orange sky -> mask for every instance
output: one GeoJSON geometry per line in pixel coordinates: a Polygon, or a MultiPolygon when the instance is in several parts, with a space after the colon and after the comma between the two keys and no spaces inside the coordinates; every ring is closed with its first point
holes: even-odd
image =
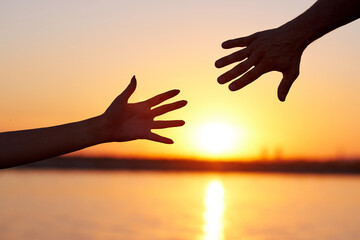
{"type": "Polygon", "coordinates": [[[360,21],[354,22],[325,36],[308,47],[302,58],[301,75],[295,83],[285,103],[278,102],[276,95],[277,87],[281,79],[281,74],[273,72],[263,76],[251,85],[237,92],[231,92],[216,82],[216,78],[225,71],[214,68],[215,60],[231,52],[220,47],[222,41],[279,26],[307,9],[315,1],[280,0],[276,1],[256,0],[247,2],[229,0],[223,1],[75,1],[23,1],[12,0],[0,2],[0,28],[2,32],[0,48],[0,114],[0,131],[5,131],[48,126],[81,120],[101,114],[111,102],[125,87],[134,73],[138,78],[138,88],[131,101],[143,100],[169,89],[177,88],[183,91],[175,100],[186,99],[190,102],[187,107],[167,115],[162,119],[184,119],[187,125],[181,128],[157,131],[174,139],[175,144],[170,146],[143,140],[125,143],[104,144],[80,151],[75,154],[109,156],[225,158],[254,158],[264,155],[272,158],[278,155],[285,157],[308,157],[331,158],[340,156],[351,157],[360,156],[360,82],[359,64],[360,58],[360,21]],[[220,122],[232,127],[237,135],[232,148],[225,152],[213,155],[199,146],[198,133],[202,126],[213,122],[220,122]]]}

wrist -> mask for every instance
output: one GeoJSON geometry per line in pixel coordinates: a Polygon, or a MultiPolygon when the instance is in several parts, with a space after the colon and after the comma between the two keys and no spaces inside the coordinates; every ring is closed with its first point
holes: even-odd
{"type": "Polygon", "coordinates": [[[86,120],[87,122],[86,126],[88,134],[92,140],[93,143],[96,144],[104,143],[112,141],[111,140],[111,132],[109,131],[110,127],[109,126],[110,124],[108,120],[102,115],[86,120]]]}
{"type": "Polygon", "coordinates": [[[310,30],[296,25],[295,23],[289,22],[279,27],[278,30],[280,35],[283,35],[283,38],[288,40],[289,44],[290,44],[298,51],[299,51],[303,52],[310,43],[314,41],[313,36],[310,30]]]}

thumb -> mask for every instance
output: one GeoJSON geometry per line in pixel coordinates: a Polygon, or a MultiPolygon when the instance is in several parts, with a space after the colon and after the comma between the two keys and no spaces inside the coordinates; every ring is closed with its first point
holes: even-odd
{"type": "Polygon", "coordinates": [[[135,75],[131,78],[130,84],[127,87],[120,95],[121,99],[122,99],[127,102],[130,97],[134,92],[136,88],[137,83],[135,75]]]}
{"type": "Polygon", "coordinates": [[[292,71],[283,73],[283,78],[278,88],[278,99],[283,102],[284,101],[285,101],[287,95],[293,83],[297,78],[299,74],[299,70],[294,70],[292,71]]]}

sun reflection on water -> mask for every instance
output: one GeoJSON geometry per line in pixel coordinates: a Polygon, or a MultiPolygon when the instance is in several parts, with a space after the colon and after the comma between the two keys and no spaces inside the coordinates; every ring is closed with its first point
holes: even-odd
{"type": "Polygon", "coordinates": [[[206,209],[204,216],[205,223],[203,228],[204,234],[203,240],[223,240],[223,213],[225,209],[224,198],[224,190],[223,186],[221,182],[217,180],[212,180],[208,185],[206,190],[206,194],[204,202],[206,209]]]}

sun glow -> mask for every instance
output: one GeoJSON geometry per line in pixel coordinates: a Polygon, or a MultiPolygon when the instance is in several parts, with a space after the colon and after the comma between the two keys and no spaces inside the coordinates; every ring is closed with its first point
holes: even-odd
{"type": "Polygon", "coordinates": [[[196,138],[196,142],[200,149],[207,154],[215,155],[227,153],[231,152],[234,148],[237,143],[238,139],[238,132],[237,128],[229,124],[221,122],[217,122],[213,123],[203,124],[199,129],[196,138]]]}
{"type": "Polygon", "coordinates": [[[206,191],[205,201],[204,201],[206,209],[204,216],[205,223],[204,226],[204,236],[203,240],[219,240],[223,239],[223,223],[222,218],[225,207],[224,200],[224,190],[223,186],[221,182],[217,180],[212,180],[208,185],[206,191]]]}

